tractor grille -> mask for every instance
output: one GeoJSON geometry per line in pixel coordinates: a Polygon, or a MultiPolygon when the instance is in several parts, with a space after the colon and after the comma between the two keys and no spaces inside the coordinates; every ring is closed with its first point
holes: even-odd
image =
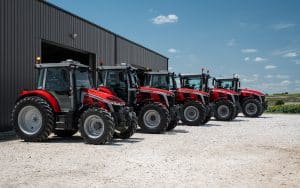
{"type": "Polygon", "coordinates": [[[205,104],[209,104],[209,97],[207,96],[203,96],[205,103],[205,104]]]}
{"type": "Polygon", "coordinates": [[[170,106],[174,106],[175,104],[175,96],[167,96],[168,101],[170,106]]]}
{"type": "Polygon", "coordinates": [[[234,95],[235,101],[238,102],[239,102],[239,95],[234,95]]]}

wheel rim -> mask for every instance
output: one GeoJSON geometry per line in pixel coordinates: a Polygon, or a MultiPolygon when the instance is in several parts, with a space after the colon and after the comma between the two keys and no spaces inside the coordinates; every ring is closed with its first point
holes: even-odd
{"type": "Polygon", "coordinates": [[[84,130],[88,137],[95,139],[96,139],[102,136],[104,132],[104,126],[105,126],[104,122],[102,118],[96,115],[92,115],[88,117],[87,117],[84,122],[84,130]]]}
{"type": "Polygon", "coordinates": [[[246,113],[250,115],[252,115],[256,114],[258,109],[257,110],[257,106],[253,103],[248,103],[245,107],[246,113]]]}
{"type": "Polygon", "coordinates": [[[22,108],[19,113],[18,116],[18,125],[21,131],[26,134],[29,135],[33,135],[35,134],[41,129],[42,125],[42,115],[40,111],[36,107],[32,106],[27,106],[23,108],[22,108]]]}
{"type": "Polygon", "coordinates": [[[199,117],[199,110],[194,106],[189,106],[185,108],[184,111],[184,116],[186,120],[191,121],[189,122],[196,121],[199,117]]]}
{"type": "Polygon", "coordinates": [[[155,110],[150,110],[146,111],[146,112],[143,117],[144,124],[148,127],[154,128],[158,126],[159,126],[160,122],[161,122],[161,118],[159,113],[155,110]]]}
{"type": "Polygon", "coordinates": [[[230,112],[230,110],[228,106],[226,105],[221,105],[219,106],[217,111],[219,116],[222,118],[227,118],[229,116],[230,112]]]}

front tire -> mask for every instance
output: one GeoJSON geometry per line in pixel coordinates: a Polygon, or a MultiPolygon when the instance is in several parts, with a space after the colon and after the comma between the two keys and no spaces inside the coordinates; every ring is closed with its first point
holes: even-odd
{"type": "Polygon", "coordinates": [[[168,125],[167,129],[165,130],[169,131],[173,130],[178,124],[178,122],[176,118],[173,120],[172,119],[168,125]]]}
{"type": "Polygon", "coordinates": [[[14,107],[12,114],[12,120],[11,118],[12,125],[18,137],[26,141],[36,142],[41,141],[45,141],[51,133],[55,124],[55,119],[53,110],[48,102],[44,99],[40,97],[36,96],[29,96],[31,97],[26,97],[18,101],[14,107]]]}
{"type": "Polygon", "coordinates": [[[79,120],[79,129],[82,137],[84,138],[85,142],[89,144],[93,144],[97,145],[104,144],[111,141],[113,137],[115,124],[112,115],[107,111],[103,109],[95,107],[91,108],[89,108],[83,112],[79,120]]]}
{"type": "Polygon", "coordinates": [[[130,138],[136,131],[137,129],[137,118],[134,112],[134,116],[133,114],[129,127],[126,130],[119,133],[115,132],[114,134],[115,138],[126,139],[130,138]]]}
{"type": "Polygon", "coordinates": [[[223,121],[230,121],[234,119],[236,114],[236,108],[234,104],[231,101],[227,100],[221,100],[217,102],[216,101],[216,106],[215,110],[214,115],[216,119],[216,120],[223,121]]]}
{"type": "Polygon", "coordinates": [[[183,123],[184,124],[190,126],[197,126],[201,124],[204,122],[206,111],[205,113],[205,108],[203,104],[197,101],[188,101],[190,102],[186,102],[182,107],[180,111],[180,116],[183,123]]]}
{"type": "Polygon", "coordinates": [[[243,113],[246,117],[257,117],[261,115],[263,111],[263,108],[261,103],[256,99],[247,99],[249,100],[245,100],[242,105],[242,109],[243,113]]]}
{"type": "Polygon", "coordinates": [[[165,132],[170,121],[170,117],[168,109],[163,105],[160,103],[155,102],[155,103],[148,104],[143,107],[142,108],[139,114],[138,123],[139,121],[139,126],[141,127],[142,131],[149,133],[158,133],[165,132]]]}

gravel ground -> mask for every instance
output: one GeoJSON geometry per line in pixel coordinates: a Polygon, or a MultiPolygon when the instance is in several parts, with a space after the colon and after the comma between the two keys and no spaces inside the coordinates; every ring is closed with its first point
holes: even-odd
{"type": "Polygon", "coordinates": [[[195,127],[179,126],[173,131],[159,135],[137,133],[129,140],[115,140],[113,144],[98,146],[84,144],[79,134],[70,139],[63,139],[53,136],[45,143],[26,143],[20,140],[14,140],[0,141],[0,187],[109,187],[223,187],[299,187],[300,183],[300,115],[282,115],[267,114],[255,119],[239,117],[233,122],[225,122],[211,121],[205,126],[195,127]]]}

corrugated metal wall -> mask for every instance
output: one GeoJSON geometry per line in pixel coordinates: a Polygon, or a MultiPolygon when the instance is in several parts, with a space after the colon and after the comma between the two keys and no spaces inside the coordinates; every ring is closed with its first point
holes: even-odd
{"type": "Polygon", "coordinates": [[[154,70],[167,70],[168,68],[168,64],[166,58],[156,53],[140,47],[140,46],[125,39],[120,37],[117,37],[117,64],[126,63],[134,64],[140,66],[147,68],[150,68],[154,70]]]}
{"type": "Polygon", "coordinates": [[[67,12],[59,8],[45,2],[37,0],[0,0],[0,130],[10,129],[9,121],[10,113],[18,93],[20,91],[24,89],[31,89],[34,87],[35,77],[34,64],[36,56],[41,56],[41,43],[43,39],[60,45],[95,54],[96,62],[103,60],[107,66],[122,62],[131,63],[150,68],[159,67],[162,69],[167,69],[167,65],[168,59],[152,51],[134,43],[132,43],[107,30],[67,12]],[[70,35],[74,33],[78,34],[74,40],[70,35]]]}

